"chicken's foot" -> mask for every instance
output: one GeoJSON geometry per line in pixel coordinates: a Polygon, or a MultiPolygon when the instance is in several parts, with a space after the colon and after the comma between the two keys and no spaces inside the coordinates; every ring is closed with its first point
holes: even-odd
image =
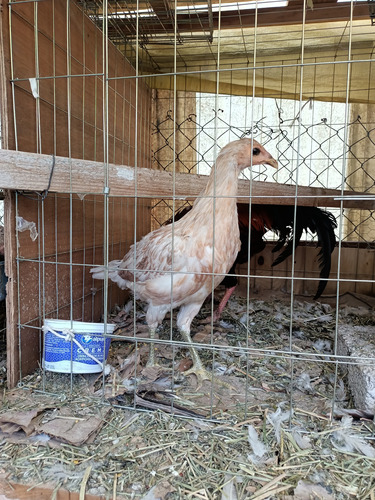
{"type": "MultiPolygon", "coordinates": [[[[193,366],[188,370],[184,372],[183,371],[184,375],[188,375],[192,374],[196,376],[198,382],[197,391],[202,385],[205,380],[212,381],[230,389],[235,389],[231,385],[223,381],[218,379],[205,369],[196,349],[193,345],[189,345],[189,349],[193,362],[193,366]]],[[[187,343],[192,344],[192,340],[190,335],[190,331],[182,329],[180,331],[182,336],[187,343]]]]}
{"type": "Polygon", "coordinates": [[[192,344],[192,339],[190,333],[190,329],[181,328],[180,331],[181,335],[185,341],[190,345],[188,346],[193,363],[193,366],[188,370],[184,372],[184,375],[188,375],[193,374],[197,377],[198,381],[198,387],[200,387],[204,380],[211,380],[212,376],[204,367],[196,349],[192,344]]]}
{"type": "MultiPolygon", "coordinates": [[[[215,384],[218,384],[228,389],[232,390],[236,390],[236,388],[230,384],[220,379],[205,369],[201,362],[199,357],[199,363],[194,363],[192,367],[188,370],[182,373],[186,376],[192,374],[196,376],[198,384],[196,389],[199,390],[205,380],[207,380],[215,384]]],[[[193,352],[190,350],[195,348],[189,348],[191,354],[193,352]]],[[[196,350],[194,350],[196,355],[196,350]]]]}

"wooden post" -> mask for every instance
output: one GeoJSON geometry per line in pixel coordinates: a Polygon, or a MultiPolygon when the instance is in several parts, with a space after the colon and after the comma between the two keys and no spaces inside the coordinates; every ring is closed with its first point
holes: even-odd
{"type": "MultiPolygon", "coordinates": [[[[19,368],[17,322],[18,307],[17,300],[16,244],[15,220],[15,197],[13,192],[8,190],[4,190],[4,247],[5,273],[8,278],[6,289],[6,327],[7,349],[7,364],[8,386],[12,387],[17,383],[18,379],[19,368]]],[[[8,28],[9,28],[9,10],[6,0],[0,0],[0,102],[1,134],[2,148],[11,149],[15,148],[14,126],[12,108],[12,97],[10,79],[11,72],[10,63],[10,44],[8,28]]]]}

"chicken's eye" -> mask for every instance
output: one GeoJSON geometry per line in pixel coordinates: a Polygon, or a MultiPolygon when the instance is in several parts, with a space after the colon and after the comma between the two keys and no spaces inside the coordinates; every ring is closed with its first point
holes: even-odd
{"type": "Polygon", "coordinates": [[[260,154],[260,149],[258,148],[254,148],[252,152],[254,157],[255,156],[256,156],[260,154]]]}

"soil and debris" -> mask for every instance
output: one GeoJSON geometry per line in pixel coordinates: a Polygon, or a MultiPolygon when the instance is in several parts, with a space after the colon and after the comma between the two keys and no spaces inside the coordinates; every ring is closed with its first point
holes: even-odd
{"type": "MultiPolygon", "coordinates": [[[[50,483],[55,490],[59,487],[107,498],[172,499],[311,499],[375,499],[375,456],[373,414],[354,408],[352,397],[347,388],[346,365],[337,363],[333,357],[336,318],[347,325],[361,325],[374,332],[375,316],[372,305],[361,303],[353,305],[350,300],[336,312],[333,304],[295,301],[292,309],[285,299],[248,301],[234,296],[219,322],[212,324],[208,318],[211,312],[209,305],[203,308],[193,324],[194,342],[203,345],[199,352],[207,368],[213,371],[213,380],[198,386],[194,376],[183,376],[191,364],[186,348],[169,344],[171,329],[168,320],[158,330],[157,367],[146,367],[148,353],[147,332],[143,309],[114,312],[110,321],[118,323],[117,338],[112,341],[106,374],[74,375],[40,372],[25,378],[21,387],[3,393],[0,415],[0,481],[36,485],[50,483]],[[138,338],[126,342],[123,337],[133,336],[135,324],[138,338]]],[[[179,341],[178,332],[173,329],[173,339],[179,341]]]]}

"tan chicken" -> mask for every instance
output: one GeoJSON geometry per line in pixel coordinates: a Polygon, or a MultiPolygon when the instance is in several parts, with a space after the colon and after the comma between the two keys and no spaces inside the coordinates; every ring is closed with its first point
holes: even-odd
{"type": "MultiPolygon", "coordinates": [[[[190,334],[190,325],[206,298],[223,279],[228,272],[235,260],[241,245],[239,232],[236,200],[239,172],[252,165],[267,164],[277,168],[277,161],[255,140],[246,138],[231,142],[221,150],[211,171],[206,188],[196,200],[191,211],[174,224],[163,226],[145,236],[130,249],[123,259],[110,262],[108,268],[108,277],[122,289],[128,289],[139,299],[148,304],[146,316],[151,341],[155,338],[156,329],[171,308],[180,308],[177,317],[177,326],[184,340],[188,344],[194,366],[184,374],[194,373],[200,382],[211,379],[211,375],[206,371],[192,342],[190,334]]],[[[105,266],[90,269],[95,279],[104,279],[105,266]]],[[[149,366],[154,364],[154,344],[150,342],[149,366]]]]}

